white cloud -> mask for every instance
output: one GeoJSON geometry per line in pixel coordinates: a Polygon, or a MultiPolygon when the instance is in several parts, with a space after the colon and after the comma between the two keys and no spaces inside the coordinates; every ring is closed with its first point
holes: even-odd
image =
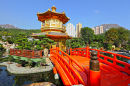
{"type": "Polygon", "coordinates": [[[99,10],[97,10],[93,11],[97,14],[99,13],[99,10]]]}

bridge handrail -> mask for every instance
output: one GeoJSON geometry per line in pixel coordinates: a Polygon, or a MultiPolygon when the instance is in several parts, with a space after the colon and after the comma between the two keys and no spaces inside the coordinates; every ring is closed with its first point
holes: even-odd
{"type": "Polygon", "coordinates": [[[110,66],[117,68],[117,69],[126,73],[130,75],[130,64],[127,63],[123,61],[119,60],[117,56],[122,57],[120,58],[124,58],[130,60],[130,57],[126,56],[111,52],[107,51],[100,50],[96,49],[93,49],[88,47],[88,49],[86,46],[86,49],[84,48],[75,48],[71,50],[75,50],[70,52],[72,53],[70,54],[75,55],[79,55],[84,56],[88,58],[92,55],[90,55],[90,50],[97,51],[98,55],[97,55],[99,59],[99,61],[107,64],[110,66]],[[99,54],[102,53],[100,52],[109,54],[113,55],[113,58],[110,57],[105,55],[99,54]],[[86,51],[82,51],[79,49],[84,49],[87,50],[87,53],[86,51]],[[112,62],[110,62],[111,59],[112,62]],[[102,59],[103,58],[105,59],[102,59]]]}
{"type": "MultiPolygon", "coordinates": [[[[72,66],[72,62],[76,64],[80,69],[86,73],[86,76],[88,76],[88,71],[86,70],[81,66],[80,67],[80,63],[77,62],[67,54],[64,52],[60,50],[59,49],[58,52],[60,51],[61,53],[61,55],[58,53],[58,57],[60,57],[60,59],[68,66],[66,67],[70,67],[69,68],[73,73],[76,77],[77,80],[78,78],[78,80],[81,84],[85,84],[81,78],[77,76],[79,75],[81,75],[77,72],[77,73],[72,69],[75,67],[72,66]],[[69,59],[67,63],[66,60],[61,57],[64,56],[64,55],[68,57],[69,59]],[[78,73],[78,75],[76,74],[78,73]],[[68,64],[68,62],[69,62],[69,63],[68,64]]],[[[57,53],[52,52],[55,54],[57,53]]],[[[55,50],[57,49],[52,49],[55,50]]],[[[51,49],[51,51],[52,51],[52,50],[51,49]]]]}
{"type": "Polygon", "coordinates": [[[108,65],[118,69],[120,71],[127,73],[128,75],[130,75],[130,64],[125,62],[117,59],[117,56],[122,57],[122,58],[125,58],[130,60],[130,57],[124,56],[124,55],[117,54],[112,52],[104,51],[103,50],[98,50],[98,49],[89,49],[89,50],[93,50],[98,52],[98,55],[97,56],[98,56],[100,62],[102,62],[108,64],[108,65]],[[112,54],[113,55],[113,58],[110,57],[108,56],[102,55],[102,54],[100,54],[100,52],[104,52],[104,53],[112,54]],[[111,60],[112,62],[108,61],[108,59],[111,60]],[[102,56],[104,59],[101,59],[102,56]],[[121,66],[122,64],[123,66],[121,66]],[[120,64],[120,65],[119,64],[120,64]],[[124,67],[123,67],[124,66],[124,67]]]}
{"type": "Polygon", "coordinates": [[[107,51],[106,51],[95,49],[90,48],[89,50],[93,50],[103,52],[115,55],[129,59],[130,59],[130,57],[129,57],[115,53],[107,51]]]}

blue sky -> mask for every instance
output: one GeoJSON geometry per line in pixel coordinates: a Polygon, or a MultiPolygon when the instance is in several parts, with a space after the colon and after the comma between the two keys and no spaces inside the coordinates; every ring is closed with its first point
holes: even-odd
{"type": "Polygon", "coordinates": [[[36,13],[39,12],[44,12],[46,11],[54,5],[57,9],[56,12],[61,12],[65,11],[66,14],[70,19],[71,20],[66,23],[71,23],[75,25],[75,27],[78,22],[82,23],[83,27],[94,27],[103,24],[117,24],[130,30],[130,0],[1,0],[0,3],[0,24],[12,24],[17,26],[15,27],[18,27],[22,29],[40,29],[41,25],[41,24],[38,20],[36,13]]]}

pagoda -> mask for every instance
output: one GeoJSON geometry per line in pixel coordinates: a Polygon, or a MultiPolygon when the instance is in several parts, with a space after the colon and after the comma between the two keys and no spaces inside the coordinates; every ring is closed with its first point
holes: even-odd
{"type": "MultiPolygon", "coordinates": [[[[41,35],[45,35],[49,38],[53,40],[54,40],[54,41],[59,43],[59,49],[63,51],[66,51],[66,41],[67,39],[71,39],[72,37],[71,38],[68,34],[67,36],[66,30],[66,26],[63,24],[66,24],[70,19],[66,16],[64,11],[61,13],[56,12],[56,7],[54,6],[50,9],[52,9],[52,11],[49,9],[47,9],[49,10],[43,13],[38,12],[37,14],[39,22],[40,20],[41,22],[41,33],[32,33],[32,34],[31,36],[38,39],[38,36],[41,35]]],[[[52,48],[56,48],[56,45],[53,45],[52,48]]]]}

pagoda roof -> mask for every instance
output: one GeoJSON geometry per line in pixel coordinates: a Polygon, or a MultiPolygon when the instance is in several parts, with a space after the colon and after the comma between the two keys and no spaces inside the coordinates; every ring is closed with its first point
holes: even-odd
{"type": "Polygon", "coordinates": [[[45,23],[46,18],[47,19],[52,19],[50,18],[57,19],[58,19],[64,23],[62,24],[64,24],[70,20],[66,15],[64,11],[61,13],[57,13],[59,12],[51,11],[49,8],[49,10],[43,13],[38,12],[37,14],[38,18],[38,20],[45,23]]]}

